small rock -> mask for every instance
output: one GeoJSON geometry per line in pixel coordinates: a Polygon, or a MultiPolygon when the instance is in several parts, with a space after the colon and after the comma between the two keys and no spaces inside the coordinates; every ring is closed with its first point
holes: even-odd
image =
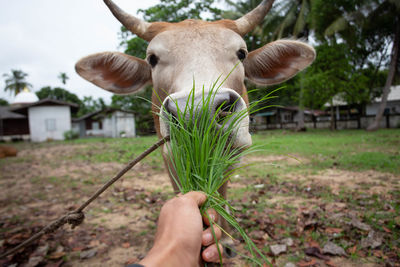
{"type": "Polygon", "coordinates": [[[377,248],[382,245],[382,243],[383,241],[381,236],[379,235],[374,231],[370,231],[367,238],[362,239],[361,242],[361,247],[364,248],[369,248],[373,249],[377,248]]]}
{"type": "Polygon", "coordinates": [[[306,220],[304,224],[305,227],[310,227],[315,226],[319,223],[318,222],[317,220],[306,220]]]}
{"type": "Polygon", "coordinates": [[[359,229],[365,231],[369,231],[367,232],[371,231],[371,227],[368,225],[354,218],[353,218],[350,223],[353,226],[359,229]]]}
{"type": "Polygon", "coordinates": [[[290,247],[294,245],[294,242],[292,238],[286,238],[281,241],[281,242],[287,246],[290,247]]]}
{"type": "Polygon", "coordinates": [[[284,267],[295,267],[297,266],[293,263],[289,262],[285,264],[284,267]]]}
{"type": "Polygon", "coordinates": [[[384,204],[384,209],[387,210],[394,210],[393,206],[387,203],[384,204]]]}
{"type": "Polygon", "coordinates": [[[339,256],[347,256],[347,255],[343,248],[337,245],[330,241],[326,243],[322,250],[323,253],[326,254],[334,255],[339,256]]]}
{"type": "Polygon", "coordinates": [[[82,251],[80,254],[80,259],[89,259],[93,257],[97,254],[97,250],[95,247],[94,249],[86,250],[87,251],[82,251]]]}
{"type": "Polygon", "coordinates": [[[33,267],[37,266],[43,261],[44,257],[40,256],[33,256],[35,257],[30,257],[28,262],[26,266],[27,267],[33,267]]]}
{"type": "Polygon", "coordinates": [[[347,215],[344,213],[338,212],[340,213],[334,213],[330,215],[328,214],[329,219],[336,221],[341,221],[341,218],[345,217],[347,215]]]}
{"type": "Polygon", "coordinates": [[[56,260],[61,258],[65,256],[67,254],[64,252],[54,252],[48,256],[49,259],[56,260]]]}
{"type": "Polygon", "coordinates": [[[261,189],[265,187],[265,185],[263,184],[258,184],[253,186],[255,187],[253,188],[257,189],[261,189]]]}
{"type": "Polygon", "coordinates": [[[250,236],[254,239],[256,240],[260,240],[264,239],[264,235],[265,235],[264,231],[256,230],[252,232],[251,232],[250,236]]]}
{"type": "Polygon", "coordinates": [[[271,251],[274,256],[277,256],[287,251],[287,246],[285,245],[275,244],[277,245],[271,245],[270,248],[271,251]]]}
{"type": "Polygon", "coordinates": [[[47,244],[43,245],[45,246],[41,246],[37,248],[33,254],[35,255],[33,256],[42,256],[42,257],[46,256],[49,249],[49,245],[47,244]]]}
{"type": "Polygon", "coordinates": [[[329,260],[329,257],[322,254],[319,248],[317,247],[307,247],[309,248],[305,248],[304,251],[306,255],[316,257],[320,259],[327,260],[329,260]]]}

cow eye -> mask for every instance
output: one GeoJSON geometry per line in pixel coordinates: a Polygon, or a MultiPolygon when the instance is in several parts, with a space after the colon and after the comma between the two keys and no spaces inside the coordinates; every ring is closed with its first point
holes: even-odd
{"type": "Polygon", "coordinates": [[[148,63],[153,67],[155,67],[157,64],[159,60],[157,56],[153,54],[151,54],[148,58],[148,63]]]}
{"type": "Polygon", "coordinates": [[[244,60],[246,58],[247,54],[246,50],[242,49],[239,49],[237,52],[237,56],[239,59],[240,60],[244,60]]]}

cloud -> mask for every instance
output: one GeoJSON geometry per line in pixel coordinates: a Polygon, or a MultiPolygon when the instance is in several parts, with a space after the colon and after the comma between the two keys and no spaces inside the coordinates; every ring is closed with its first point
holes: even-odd
{"type": "MultiPolygon", "coordinates": [[[[67,82],[66,88],[80,97],[91,96],[95,98],[104,97],[108,103],[113,95],[89,83],[76,74],[74,68],[75,63],[82,57],[86,55],[103,51],[114,51],[118,50],[119,41],[117,37],[120,28],[120,24],[111,14],[102,1],[98,0],[24,0],[12,1],[0,0],[1,7],[0,14],[0,35],[2,39],[0,43],[0,74],[8,73],[13,69],[20,69],[29,74],[27,79],[33,86],[34,92],[45,86],[58,86],[62,85],[57,77],[60,72],[66,72],[70,78],[67,82]]],[[[134,14],[141,8],[146,8],[157,3],[156,0],[137,1],[131,0],[113,0],[128,12],[134,14]]],[[[0,78],[0,97],[12,101],[13,97],[2,90],[5,86],[4,77],[0,78]]]]}

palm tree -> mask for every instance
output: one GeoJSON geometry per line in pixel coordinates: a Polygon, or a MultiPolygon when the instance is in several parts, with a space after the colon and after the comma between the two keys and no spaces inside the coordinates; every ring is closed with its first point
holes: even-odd
{"type": "MultiPolygon", "coordinates": [[[[308,39],[310,31],[310,26],[307,17],[310,13],[312,1],[310,0],[284,0],[280,1],[276,1],[263,23],[252,32],[245,37],[249,50],[253,50],[266,43],[274,41],[278,39],[290,37],[308,39]]],[[[234,11],[226,12],[222,14],[224,18],[235,19],[243,15],[257,6],[262,1],[260,0],[240,1],[238,2],[227,0],[225,1],[234,8],[234,11]]],[[[300,82],[299,105],[299,122],[297,128],[299,130],[305,129],[304,124],[304,109],[303,98],[304,92],[303,83],[301,80],[300,82]]],[[[304,74],[300,74],[300,80],[304,78],[304,74]]]]}
{"type": "MultiPolygon", "coordinates": [[[[331,40],[336,41],[336,35],[343,39],[348,43],[355,53],[361,55],[358,60],[358,65],[360,69],[365,65],[368,58],[375,57],[375,62],[379,62],[376,67],[376,74],[387,55],[381,51],[386,51],[385,47],[392,46],[390,59],[385,63],[389,65],[389,69],[386,81],[382,91],[382,99],[374,120],[366,129],[370,131],[378,129],[385,110],[388,96],[390,92],[390,88],[394,80],[396,72],[398,72],[399,65],[400,29],[400,2],[395,0],[365,0],[353,4],[352,8],[348,9],[344,8],[344,12],[339,6],[336,16],[331,12],[330,20],[325,18],[325,24],[320,24],[323,28],[316,26],[316,32],[320,34],[323,29],[323,35],[331,40]]],[[[321,6],[327,3],[320,2],[321,6]]]]}
{"type": "Polygon", "coordinates": [[[62,72],[61,72],[58,77],[65,86],[66,82],[69,78],[66,73],[62,72]]]}
{"type": "MultiPolygon", "coordinates": [[[[312,2],[311,0],[283,0],[276,3],[274,9],[265,21],[263,27],[263,31],[264,41],[272,41],[278,39],[290,37],[294,39],[301,38],[308,40],[311,30],[310,23],[310,14],[312,2]]],[[[299,80],[300,78],[299,87],[300,87],[298,109],[299,115],[296,130],[299,131],[305,130],[304,115],[304,90],[305,90],[303,81],[305,77],[304,72],[299,74],[299,80]]]]}
{"type": "Polygon", "coordinates": [[[7,79],[5,80],[6,86],[4,89],[5,91],[9,91],[15,95],[16,95],[20,92],[26,87],[31,87],[33,86],[24,79],[29,75],[21,70],[11,70],[11,74],[6,73],[2,75],[7,79]]]}

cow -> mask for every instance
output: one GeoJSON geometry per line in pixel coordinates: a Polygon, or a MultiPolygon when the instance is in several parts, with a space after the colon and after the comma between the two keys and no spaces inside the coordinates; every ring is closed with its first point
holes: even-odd
{"type": "MultiPolygon", "coordinates": [[[[159,118],[160,107],[173,114],[176,110],[175,103],[184,106],[194,85],[196,103],[202,103],[197,100],[203,96],[202,91],[204,87],[205,95],[209,87],[220,77],[225,77],[232,71],[216,94],[214,101],[221,103],[231,103],[233,112],[240,112],[247,108],[248,104],[247,90],[244,83],[245,78],[256,84],[265,86],[280,83],[289,79],[311,64],[315,58],[315,50],[304,42],[293,40],[280,40],[269,43],[256,50],[248,52],[243,36],[253,30],[257,25],[261,23],[272,6],[274,0],[264,0],[253,10],[237,20],[219,20],[213,22],[189,19],[177,23],[157,22],[149,23],[127,13],[121,9],[110,0],[103,0],[111,12],[126,28],[139,37],[149,42],[145,60],[118,52],[106,52],[90,55],[79,60],[76,65],[76,72],[87,80],[104,89],[117,94],[128,94],[136,92],[147,85],[152,84],[154,91],[152,99],[155,129],[160,138],[166,137],[169,133],[168,124],[159,118]]],[[[249,131],[249,115],[239,122],[237,133],[233,141],[235,147],[247,147],[251,145],[251,137],[249,131]]],[[[162,154],[168,171],[170,164],[165,146],[162,154]]],[[[225,197],[227,188],[226,184],[219,189],[221,194],[225,197]]],[[[170,180],[176,192],[178,189],[173,179],[170,180]]],[[[218,108],[215,104],[212,108],[218,108]]]]}

